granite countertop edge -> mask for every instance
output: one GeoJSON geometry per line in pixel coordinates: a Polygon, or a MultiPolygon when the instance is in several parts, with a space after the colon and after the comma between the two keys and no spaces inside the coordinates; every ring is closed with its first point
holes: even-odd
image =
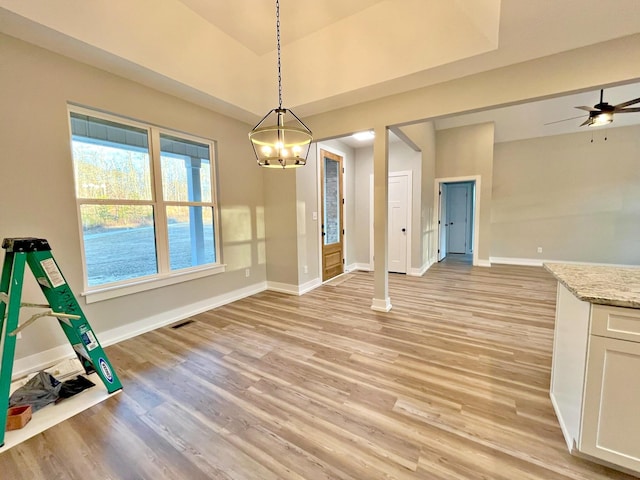
{"type": "MultiPolygon", "coordinates": [[[[555,278],[579,299],[594,304],[640,309],[640,268],[605,266],[596,266],[584,264],[565,264],[558,262],[544,263],[545,269],[555,276],[555,278]],[[597,285],[591,285],[587,282],[576,281],[572,282],[562,270],[564,268],[570,268],[576,271],[591,272],[601,269],[609,273],[617,271],[633,271],[637,270],[638,278],[638,283],[635,287],[633,292],[621,292],[617,289],[615,284],[601,291],[597,285]]],[[[580,280],[584,280],[581,275],[580,280]]],[[[626,283],[624,287],[629,287],[626,283]]]]}

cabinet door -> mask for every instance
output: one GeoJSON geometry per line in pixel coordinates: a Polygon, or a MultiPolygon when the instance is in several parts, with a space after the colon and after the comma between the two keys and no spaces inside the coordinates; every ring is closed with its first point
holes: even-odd
{"type": "Polygon", "coordinates": [[[640,405],[640,343],[602,337],[591,335],[589,341],[589,348],[584,395],[581,438],[579,450],[595,457],[640,472],[640,415],[638,409],[640,405]]]}

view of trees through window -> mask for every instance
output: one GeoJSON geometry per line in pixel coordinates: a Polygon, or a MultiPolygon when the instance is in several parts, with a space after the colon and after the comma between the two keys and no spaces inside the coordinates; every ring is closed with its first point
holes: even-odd
{"type": "Polygon", "coordinates": [[[182,269],[216,262],[214,235],[214,212],[210,152],[209,145],[162,134],[155,134],[161,146],[160,161],[154,162],[150,155],[148,130],[71,112],[73,155],[76,189],[82,226],[88,287],[153,275],[162,271],[182,269]],[[168,248],[168,266],[158,265],[158,249],[168,248]],[[161,179],[162,190],[154,195],[154,174],[161,179]]]}

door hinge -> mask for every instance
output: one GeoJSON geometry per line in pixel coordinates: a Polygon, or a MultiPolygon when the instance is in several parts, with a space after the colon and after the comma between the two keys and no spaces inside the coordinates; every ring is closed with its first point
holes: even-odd
{"type": "Polygon", "coordinates": [[[345,264],[345,260],[343,257],[342,262],[344,264],[345,264]]]}
{"type": "Polygon", "coordinates": [[[342,235],[345,235],[345,231],[344,228],[342,231],[342,235]]]}
{"type": "Polygon", "coordinates": [[[342,202],[343,206],[345,204],[345,200],[343,197],[342,202]]]}
{"type": "Polygon", "coordinates": [[[438,248],[437,253],[440,253],[440,249],[439,250],[438,248]]]}

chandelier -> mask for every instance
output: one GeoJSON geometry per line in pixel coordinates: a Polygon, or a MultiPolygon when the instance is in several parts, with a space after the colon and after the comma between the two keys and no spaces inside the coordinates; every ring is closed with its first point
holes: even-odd
{"type": "Polygon", "coordinates": [[[278,96],[279,102],[278,107],[270,110],[252,130],[249,135],[256,158],[260,166],[274,168],[293,168],[305,165],[312,140],[312,133],[306,125],[295,115],[293,111],[282,107],[282,86],[281,63],[280,30],[279,0],[276,0],[277,67],[278,71],[278,96]]]}

